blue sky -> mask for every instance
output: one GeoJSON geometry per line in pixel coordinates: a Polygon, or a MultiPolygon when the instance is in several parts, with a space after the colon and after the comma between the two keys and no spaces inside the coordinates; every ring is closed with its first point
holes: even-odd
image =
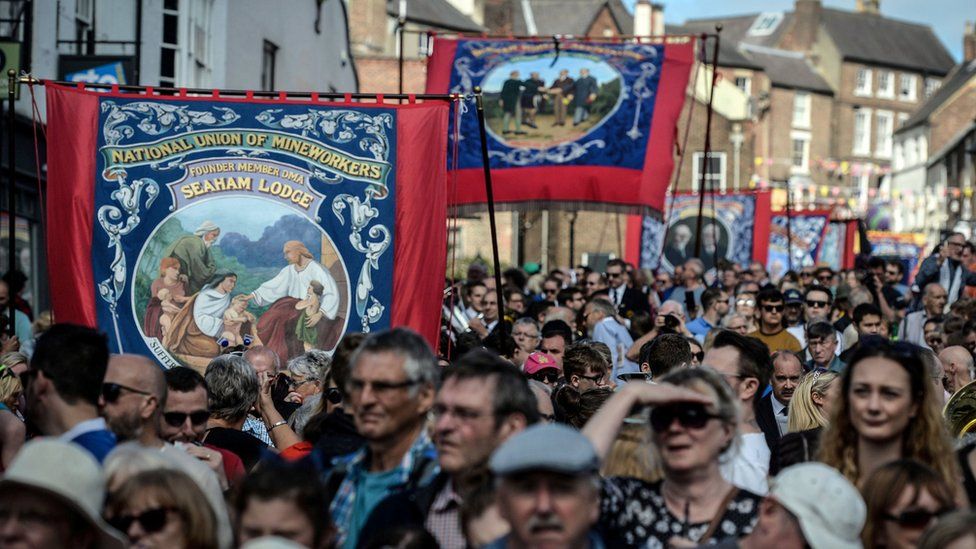
{"type": "MultiPolygon", "coordinates": [[[[976,0],[880,0],[882,14],[893,18],[930,25],[954,58],[958,61],[962,59],[962,39],[964,20],[976,20],[976,0]]],[[[694,18],[751,13],[766,11],[791,11],[794,4],[793,0],[664,0],[665,8],[665,22],[679,24],[688,19],[694,18]]],[[[855,0],[823,0],[824,6],[854,11],[855,0]]],[[[622,0],[631,10],[635,0],[622,0]]]]}

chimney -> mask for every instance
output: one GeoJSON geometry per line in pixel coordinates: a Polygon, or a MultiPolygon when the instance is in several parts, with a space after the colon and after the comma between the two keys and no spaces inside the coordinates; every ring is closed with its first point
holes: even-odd
{"type": "Polygon", "coordinates": [[[518,4],[517,0],[484,0],[484,21],[483,25],[487,28],[490,34],[497,34],[505,35],[513,33],[513,11],[522,8],[518,4]]]}
{"type": "Polygon", "coordinates": [[[635,5],[634,10],[634,21],[633,32],[635,36],[648,36],[652,35],[652,26],[653,12],[650,0],[638,0],[635,5]]]}
{"type": "Polygon", "coordinates": [[[880,0],[857,0],[856,5],[856,11],[859,13],[863,13],[875,15],[880,15],[880,0]]]}
{"type": "Polygon", "coordinates": [[[963,61],[968,62],[976,60],[976,27],[972,21],[967,21],[964,28],[963,43],[963,61]]]}
{"type": "Polygon", "coordinates": [[[651,5],[652,12],[651,27],[653,35],[658,36],[663,36],[665,33],[664,8],[664,4],[660,3],[655,3],[651,5]]]}
{"type": "Polygon", "coordinates": [[[784,41],[784,45],[786,49],[805,52],[810,50],[816,41],[821,21],[822,7],[820,0],[796,0],[794,9],[793,24],[788,35],[784,41]]]}

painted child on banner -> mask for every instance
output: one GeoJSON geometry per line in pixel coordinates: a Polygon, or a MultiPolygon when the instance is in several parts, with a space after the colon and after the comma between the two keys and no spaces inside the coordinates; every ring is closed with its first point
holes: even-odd
{"type": "Polygon", "coordinates": [[[318,331],[308,325],[310,315],[319,310],[321,299],[324,292],[324,287],[317,279],[310,282],[306,298],[295,305],[296,310],[302,311],[296,324],[296,336],[303,342],[303,346],[306,352],[317,347],[318,340],[318,331]]]}
{"type": "Polygon", "coordinates": [[[223,330],[221,335],[223,339],[227,340],[229,346],[248,345],[252,343],[253,339],[253,335],[244,327],[251,327],[256,321],[254,315],[246,310],[248,302],[248,296],[242,294],[238,294],[232,298],[230,307],[224,312],[223,319],[223,330]]]}
{"type": "Polygon", "coordinates": [[[305,353],[305,344],[296,332],[298,318],[304,314],[307,318],[304,323],[305,328],[316,330],[319,335],[317,341],[324,343],[333,339],[334,326],[339,310],[339,293],[335,280],[325,267],[317,262],[303,243],[299,241],[289,241],[284,244],[283,254],[288,264],[273,278],[265,282],[248,297],[257,306],[271,305],[269,309],[260,317],[256,332],[263,344],[278,353],[283,360],[305,353]],[[315,280],[323,287],[318,306],[315,310],[296,308],[296,304],[307,297],[310,285],[315,280]]]}

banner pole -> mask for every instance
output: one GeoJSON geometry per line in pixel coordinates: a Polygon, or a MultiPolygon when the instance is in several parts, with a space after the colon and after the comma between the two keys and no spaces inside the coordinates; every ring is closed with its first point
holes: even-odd
{"type": "MultiPolygon", "coordinates": [[[[401,10],[401,15],[398,19],[397,25],[398,47],[398,93],[402,95],[404,91],[403,81],[404,75],[404,30],[406,22],[404,15],[401,10]]],[[[404,4],[405,3],[401,2],[401,9],[404,4]]]]}
{"type": "Polygon", "coordinates": [[[790,184],[789,179],[785,182],[786,194],[786,214],[787,222],[786,226],[787,236],[788,266],[789,271],[793,271],[792,242],[792,204],[790,184]]]}
{"type": "Polygon", "coordinates": [[[500,320],[504,315],[504,302],[498,246],[492,182],[486,131],[486,125],[482,91],[481,87],[475,87],[474,90],[478,120],[487,200],[489,214],[490,230],[494,268],[494,274],[499,315],[500,320]]]}
{"type": "Polygon", "coordinates": [[[712,70],[712,75],[707,105],[706,123],[703,164],[699,174],[699,206],[696,227],[695,257],[701,259],[703,216],[705,198],[707,169],[710,165],[709,160],[711,149],[711,126],[713,111],[713,101],[717,76],[720,35],[722,24],[717,24],[713,47],[712,70]]]}
{"type": "MultiPolygon", "coordinates": [[[[8,81],[7,134],[7,145],[8,191],[7,199],[8,205],[8,273],[12,273],[15,269],[17,256],[16,251],[16,209],[15,205],[16,195],[15,142],[14,136],[15,126],[15,107],[17,78],[15,69],[9,69],[7,73],[8,81]]],[[[12,290],[8,287],[8,335],[15,336],[16,316],[15,299],[12,290]]]]}

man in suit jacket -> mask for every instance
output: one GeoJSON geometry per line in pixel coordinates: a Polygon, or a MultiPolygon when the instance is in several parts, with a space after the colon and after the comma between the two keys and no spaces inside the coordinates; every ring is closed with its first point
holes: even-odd
{"type": "Polygon", "coordinates": [[[573,125],[577,126],[589,118],[591,104],[596,100],[598,90],[598,85],[595,79],[589,75],[589,70],[583,67],[580,71],[580,77],[575,81],[573,95],[574,116],[573,125]]]}
{"type": "Polygon", "coordinates": [[[780,439],[787,431],[788,407],[790,401],[803,373],[802,363],[797,355],[788,351],[781,351],[774,354],[773,365],[773,373],[771,380],[772,391],[758,402],[756,410],[756,420],[764,434],[773,456],[777,455],[776,450],[780,439]]]}
{"type": "Polygon", "coordinates": [[[613,259],[608,262],[606,269],[606,275],[609,286],[607,292],[607,297],[617,310],[620,315],[625,318],[630,318],[639,313],[651,313],[647,295],[639,289],[628,287],[625,281],[625,263],[619,259],[613,259]]]}

